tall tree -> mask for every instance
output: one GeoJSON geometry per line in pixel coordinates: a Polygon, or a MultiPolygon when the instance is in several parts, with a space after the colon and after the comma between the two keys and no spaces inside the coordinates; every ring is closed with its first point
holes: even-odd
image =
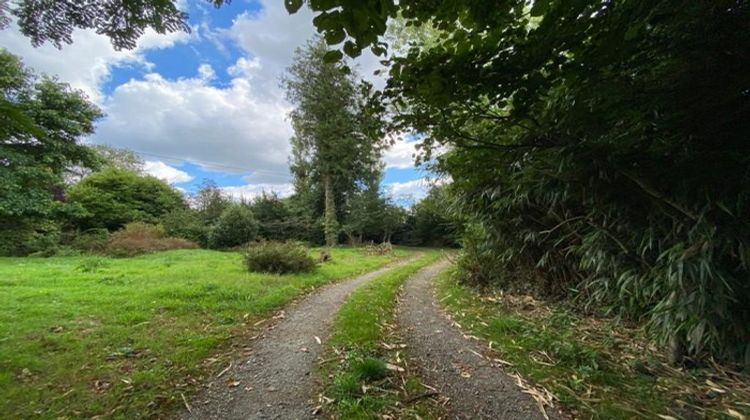
{"type": "Polygon", "coordinates": [[[230,199],[213,180],[205,179],[201,184],[199,190],[188,199],[191,206],[197,210],[202,220],[208,225],[214,225],[221,215],[232,203],[230,199]]]}
{"type": "MultiPolygon", "coordinates": [[[[93,152],[79,142],[83,137],[92,133],[94,129],[94,122],[101,114],[98,108],[87,100],[81,92],[73,90],[67,85],[46,77],[37,77],[21,63],[20,59],[5,51],[0,49],[0,235],[0,240],[9,246],[15,244],[20,246],[24,241],[66,209],[64,199],[63,177],[67,169],[73,166],[93,167],[98,164],[93,152]]],[[[2,247],[11,252],[17,252],[7,247],[2,247]]]]}
{"type": "Polygon", "coordinates": [[[336,245],[339,229],[337,215],[337,195],[355,190],[358,182],[369,177],[378,170],[378,163],[386,140],[380,122],[379,108],[371,106],[369,93],[372,86],[366,83],[358,83],[355,75],[345,72],[341,66],[326,60],[327,48],[322,40],[316,39],[296,51],[294,60],[282,82],[287,91],[287,97],[295,107],[290,115],[295,134],[291,140],[293,151],[291,158],[292,170],[298,182],[315,182],[320,184],[323,192],[325,241],[328,246],[336,245]]]}

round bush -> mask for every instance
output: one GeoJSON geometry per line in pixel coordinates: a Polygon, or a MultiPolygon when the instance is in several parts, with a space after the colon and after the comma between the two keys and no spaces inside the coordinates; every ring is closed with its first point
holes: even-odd
{"type": "Polygon", "coordinates": [[[228,248],[243,245],[254,240],[256,238],[258,230],[258,224],[251,210],[246,206],[238,204],[233,204],[223,211],[216,224],[211,231],[209,237],[209,243],[212,248],[228,248]]]}
{"type": "Polygon", "coordinates": [[[127,224],[124,228],[112,234],[109,239],[104,252],[108,255],[119,257],[128,257],[148,253],[176,249],[191,249],[198,248],[198,245],[186,239],[180,238],[168,237],[159,226],[136,222],[127,224]]]}
{"type": "Polygon", "coordinates": [[[281,274],[305,272],[313,270],[316,266],[316,262],[309,254],[308,250],[303,246],[297,243],[291,242],[262,242],[249,247],[246,253],[245,259],[248,270],[252,272],[272,273],[281,274]]]}

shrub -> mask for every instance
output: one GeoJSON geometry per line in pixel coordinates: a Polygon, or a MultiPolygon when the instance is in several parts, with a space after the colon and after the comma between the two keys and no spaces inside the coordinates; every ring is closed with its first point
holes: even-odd
{"type": "Polygon", "coordinates": [[[181,238],[168,237],[160,227],[143,223],[138,222],[128,224],[122,229],[112,234],[105,248],[105,253],[109,255],[120,257],[128,257],[146,253],[175,249],[189,249],[198,248],[198,245],[191,241],[181,238]]]}
{"type": "Polygon", "coordinates": [[[208,239],[210,230],[210,226],[202,220],[198,212],[191,209],[178,209],[170,212],[163,216],[161,220],[161,225],[169,236],[177,237],[187,239],[197,243],[203,246],[208,246],[208,239]]]}
{"type": "Polygon", "coordinates": [[[24,223],[0,222],[0,255],[7,256],[26,256],[30,255],[39,256],[51,256],[55,254],[59,248],[60,236],[60,232],[58,226],[52,221],[43,220],[24,223]]]}
{"type": "Polygon", "coordinates": [[[258,231],[258,224],[251,210],[246,206],[238,204],[233,204],[224,211],[211,231],[209,237],[209,243],[212,248],[228,248],[243,245],[255,239],[258,231]]]}
{"type": "Polygon", "coordinates": [[[102,228],[95,228],[80,232],[70,241],[70,246],[74,249],[91,252],[103,252],[106,248],[110,238],[109,230],[102,228]]]}
{"type": "Polygon", "coordinates": [[[313,270],[316,266],[315,260],[309,255],[308,249],[298,243],[292,242],[262,242],[253,245],[248,248],[245,259],[248,270],[253,272],[274,273],[280,274],[306,272],[313,270]]]}
{"type": "Polygon", "coordinates": [[[165,183],[156,178],[149,176],[141,176],[133,172],[112,168],[108,168],[99,172],[93,173],[71,187],[68,193],[70,203],[79,206],[83,210],[82,214],[75,216],[74,221],[76,226],[84,229],[93,228],[106,228],[110,230],[116,230],[128,223],[137,221],[151,223],[157,223],[164,214],[184,206],[182,195],[165,183]]]}

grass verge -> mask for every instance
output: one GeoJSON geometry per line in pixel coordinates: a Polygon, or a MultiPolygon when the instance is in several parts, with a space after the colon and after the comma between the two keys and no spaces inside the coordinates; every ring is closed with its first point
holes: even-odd
{"type": "Polygon", "coordinates": [[[471,334],[486,340],[501,362],[530,382],[538,397],[553,394],[565,410],[579,418],[659,418],[667,420],[679,418],[729,418],[744,419],[750,411],[750,384],[747,376],[715,365],[704,369],[675,369],[667,364],[662,354],[648,342],[642,330],[626,327],[611,320],[582,317],[560,308],[549,306],[528,296],[501,295],[483,295],[458,283],[452,269],[438,277],[438,294],[441,301],[458,323],[471,334]]]}
{"type": "MultiPolygon", "coordinates": [[[[221,370],[240,337],[249,335],[257,321],[311,288],[372,270],[391,261],[393,257],[366,256],[356,249],[337,248],[333,250],[333,261],[309,273],[282,276],[250,273],[245,270],[240,253],[202,250],[177,250],[126,259],[94,257],[0,258],[0,362],[0,418],[60,418],[106,416],[122,418],[159,417],[182,404],[183,395],[187,396],[207,374],[221,370]]],[[[412,251],[398,250],[397,257],[412,251]]]]}
{"type": "Polygon", "coordinates": [[[318,373],[323,378],[324,388],[322,402],[327,403],[326,410],[336,417],[349,419],[358,418],[386,418],[429,417],[430,409],[426,402],[414,397],[424,393],[425,389],[415,375],[411,374],[401,358],[399,341],[392,325],[396,294],[400,286],[414,273],[440,258],[441,251],[429,250],[412,262],[388,272],[356,290],[339,311],[333,325],[332,335],[327,344],[327,349],[318,373]]]}

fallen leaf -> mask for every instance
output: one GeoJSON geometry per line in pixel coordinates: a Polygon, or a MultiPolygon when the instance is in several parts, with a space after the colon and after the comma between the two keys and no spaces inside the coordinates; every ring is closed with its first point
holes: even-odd
{"type": "Polygon", "coordinates": [[[386,367],[387,369],[393,371],[402,372],[406,371],[401,367],[390,363],[386,363],[386,367]]]}
{"type": "Polygon", "coordinates": [[[241,381],[235,380],[231,380],[227,382],[227,383],[229,387],[236,387],[240,385],[241,381]]]}
{"type": "Polygon", "coordinates": [[[727,413],[730,417],[735,418],[741,420],[745,420],[746,417],[740,413],[735,410],[731,409],[732,408],[727,408],[727,413]]]}

